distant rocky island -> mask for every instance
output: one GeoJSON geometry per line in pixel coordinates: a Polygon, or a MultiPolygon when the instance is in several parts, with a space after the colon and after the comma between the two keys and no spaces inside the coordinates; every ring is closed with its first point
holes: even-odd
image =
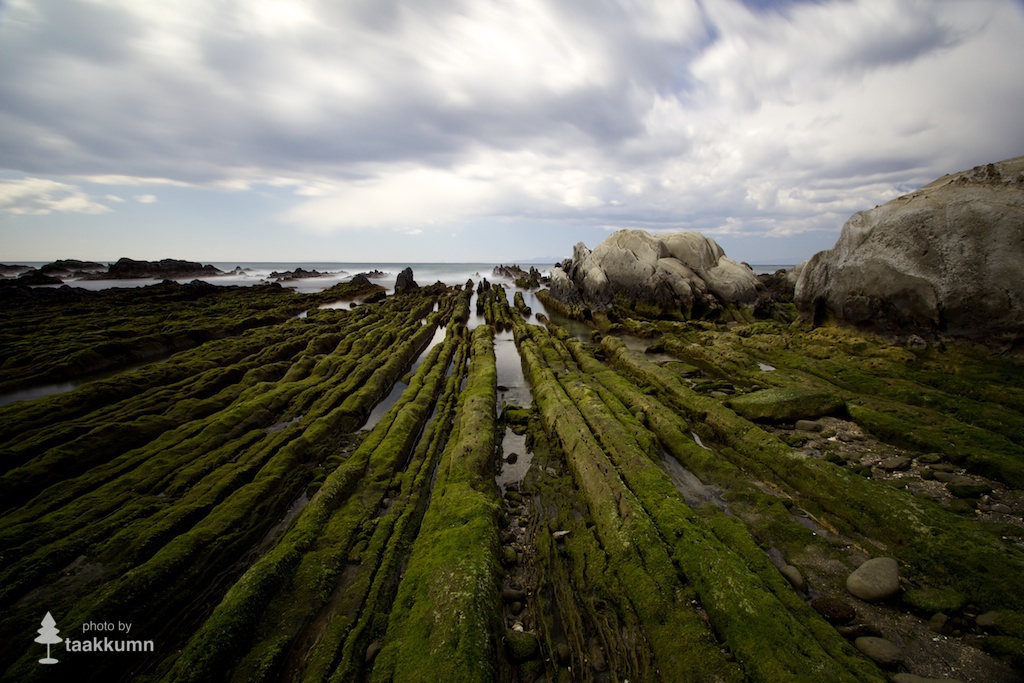
{"type": "Polygon", "coordinates": [[[0,266],[0,271],[5,277],[0,280],[0,284],[37,285],[62,284],[65,279],[98,280],[143,279],[175,279],[198,278],[225,275],[225,273],[213,266],[190,261],[174,259],[164,259],[157,261],[136,260],[128,258],[121,258],[113,264],[103,264],[96,262],[75,260],[71,259],[54,261],[36,269],[25,266],[0,266]]]}

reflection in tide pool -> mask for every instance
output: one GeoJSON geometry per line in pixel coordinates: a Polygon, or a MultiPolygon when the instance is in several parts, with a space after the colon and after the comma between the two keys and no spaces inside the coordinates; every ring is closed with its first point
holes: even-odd
{"type": "MultiPolygon", "coordinates": [[[[368,431],[374,428],[389,409],[395,405],[408,385],[400,380],[395,382],[387,396],[374,407],[361,429],[368,431]]],[[[444,340],[446,336],[446,327],[437,327],[431,340],[419,355],[410,368],[409,373],[415,373],[422,364],[430,350],[444,340]]]]}

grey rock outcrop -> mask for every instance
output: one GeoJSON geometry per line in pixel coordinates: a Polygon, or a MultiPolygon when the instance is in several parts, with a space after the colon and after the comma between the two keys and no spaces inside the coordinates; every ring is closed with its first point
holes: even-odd
{"type": "Polygon", "coordinates": [[[573,257],[553,269],[550,287],[551,295],[570,308],[584,306],[594,310],[608,310],[618,303],[639,304],[659,311],[678,313],[690,317],[727,304],[754,305],[763,286],[749,267],[726,257],[720,246],[713,240],[695,232],[653,235],[640,230],[621,230],[611,235],[592,251],[582,243],[575,244],[573,257]]]}
{"type": "Polygon", "coordinates": [[[944,335],[1011,344],[1024,340],[1024,156],[943,177],[915,191],[876,208],[854,214],[846,223],[834,248],[817,254],[803,267],[796,285],[795,301],[802,314],[818,324],[831,317],[875,332],[907,334],[944,335]]]}

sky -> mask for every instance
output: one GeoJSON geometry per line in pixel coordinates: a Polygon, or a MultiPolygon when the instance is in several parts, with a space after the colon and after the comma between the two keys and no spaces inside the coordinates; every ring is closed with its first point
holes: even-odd
{"type": "Polygon", "coordinates": [[[697,230],[717,240],[730,257],[754,264],[795,264],[834,244],[845,219],[949,173],[1024,154],[1024,0],[415,0],[174,0],[0,0],[0,262],[172,258],[211,261],[502,262],[568,258],[579,240],[593,248],[615,230],[636,227],[653,233],[697,230]]]}

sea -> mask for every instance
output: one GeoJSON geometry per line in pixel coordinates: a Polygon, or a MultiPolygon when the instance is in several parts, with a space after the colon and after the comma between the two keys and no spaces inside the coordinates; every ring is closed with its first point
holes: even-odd
{"type": "MultiPolygon", "coordinates": [[[[251,285],[276,281],[272,274],[300,269],[322,273],[320,277],[296,279],[282,282],[282,286],[289,287],[304,293],[318,292],[350,279],[357,274],[377,271],[385,274],[374,281],[392,292],[398,274],[407,267],[412,268],[414,279],[420,286],[441,282],[448,285],[462,284],[471,279],[477,283],[482,277],[494,282],[503,282],[503,278],[493,276],[492,271],[499,263],[397,263],[375,262],[209,262],[227,275],[200,278],[214,285],[251,285]],[[243,271],[239,274],[234,274],[237,268],[243,271]]],[[[90,290],[97,290],[115,287],[138,287],[156,284],[157,279],[87,280],[67,278],[65,284],[90,290]]],[[[555,263],[523,263],[519,266],[528,271],[533,266],[544,275],[550,275],[555,263]]],[[[768,264],[751,266],[756,274],[770,273],[793,266],[768,264]]],[[[43,266],[46,262],[22,263],[37,268],[43,266]]],[[[177,280],[184,284],[194,277],[177,280]]]]}

